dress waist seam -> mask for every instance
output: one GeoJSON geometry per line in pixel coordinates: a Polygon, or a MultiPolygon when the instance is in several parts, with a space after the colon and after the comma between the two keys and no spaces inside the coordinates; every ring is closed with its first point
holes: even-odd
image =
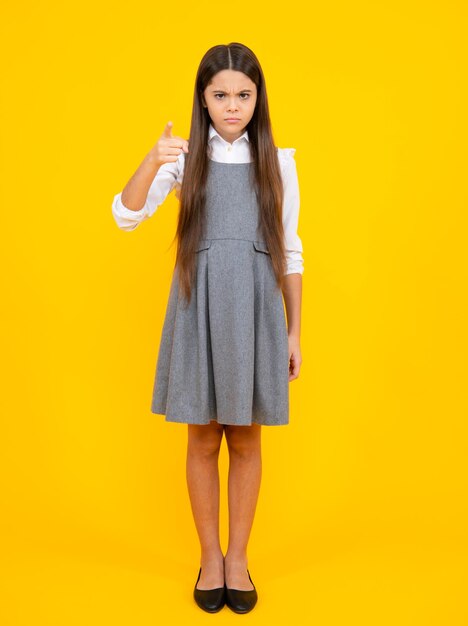
{"type": "Polygon", "coordinates": [[[200,241],[211,241],[224,240],[243,241],[252,242],[265,243],[263,240],[254,238],[250,238],[228,237],[204,237],[200,239],[202,240],[200,241]]]}

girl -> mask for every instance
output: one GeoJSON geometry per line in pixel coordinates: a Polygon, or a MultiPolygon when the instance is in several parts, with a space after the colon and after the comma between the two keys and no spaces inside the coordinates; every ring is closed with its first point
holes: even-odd
{"type": "Polygon", "coordinates": [[[196,603],[207,612],[218,612],[225,603],[234,611],[242,614],[253,609],[258,597],[247,566],[247,545],[255,513],[261,477],[261,426],[289,424],[289,382],[298,377],[301,363],[300,336],[303,261],[301,240],[298,235],[299,191],[293,149],[274,147],[264,76],[258,60],[250,49],[239,43],[211,47],[202,58],[197,72],[189,141],[172,134],[172,122],[168,122],[163,133],[121,193],[115,196],[111,211],[122,230],[131,230],[154,213],[175,187],[180,201],[177,231],[177,252],[156,367],[151,412],[167,416],[166,421],[188,424],[186,475],[192,510],[201,546],[200,568],[193,592],[196,603]],[[219,489],[218,456],[224,433],[229,451],[229,544],[224,557],[219,538],[219,489]]]}

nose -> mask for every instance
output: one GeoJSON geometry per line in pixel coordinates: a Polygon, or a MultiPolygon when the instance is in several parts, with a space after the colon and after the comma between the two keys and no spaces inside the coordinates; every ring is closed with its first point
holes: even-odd
{"type": "Polygon", "coordinates": [[[227,109],[230,112],[239,110],[238,109],[238,108],[235,101],[235,98],[231,98],[230,102],[229,100],[229,105],[227,109]]]}

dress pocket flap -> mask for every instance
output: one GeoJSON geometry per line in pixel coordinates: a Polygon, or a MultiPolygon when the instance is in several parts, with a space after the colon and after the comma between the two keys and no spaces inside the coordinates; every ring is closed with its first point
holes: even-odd
{"type": "Polygon", "coordinates": [[[266,243],[265,242],[257,241],[253,241],[254,248],[258,251],[263,252],[269,254],[269,251],[266,243]]]}
{"type": "Polygon", "coordinates": [[[209,239],[201,239],[198,244],[197,249],[196,247],[196,252],[207,249],[209,248],[211,244],[211,240],[209,239]]]}

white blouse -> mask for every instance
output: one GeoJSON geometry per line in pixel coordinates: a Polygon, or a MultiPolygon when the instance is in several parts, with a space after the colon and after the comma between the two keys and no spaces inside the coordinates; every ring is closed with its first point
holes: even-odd
{"type": "MultiPolygon", "coordinates": [[[[278,155],[284,186],[283,221],[287,266],[285,274],[296,273],[303,274],[304,270],[302,242],[298,234],[298,224],[300,200],[298,179],[294,154],[296,150],[292,148],[278,148],[278,155]]],[[[185,159],[185,153],[181,152],[176,161],[161,165],[149,189],[145,205],[137,211],[126,208],[121,199],[121,192],[115,195],[112,205],[112,213],[116,222],[120,229],[128,231],[134,230],[141,222],[152,216],[171,191],[175,188],[177,193],[181,186],[183,175],[185,159]]],[[[210,158],[215,161],[229,163],[243,163],[252,161],[250,152],[249,139],[247,130],[231,144],[222,138],[210,123],[209,132],[209,142],[210,158]]]]}

